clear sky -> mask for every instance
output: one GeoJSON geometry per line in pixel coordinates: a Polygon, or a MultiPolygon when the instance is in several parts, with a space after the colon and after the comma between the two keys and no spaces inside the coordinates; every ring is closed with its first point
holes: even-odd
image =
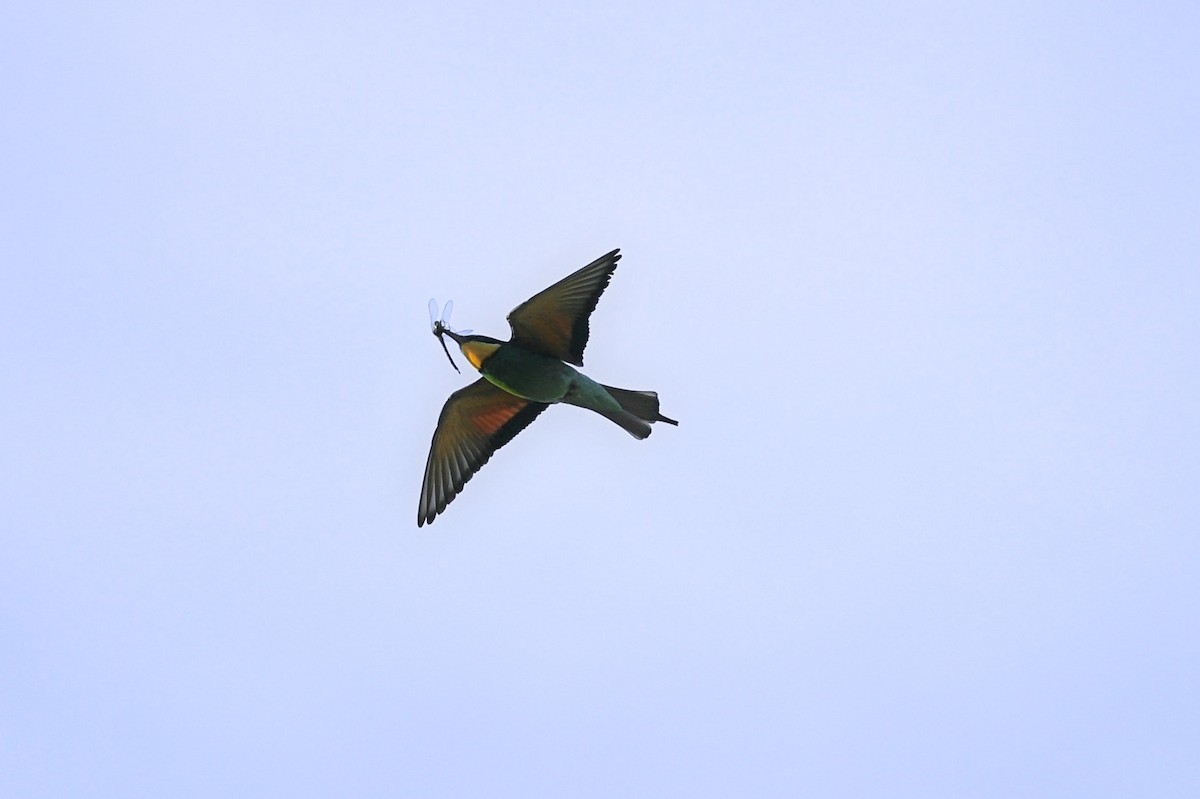
{"type": "Polygon", "coordinates": [[[1194,3],[399,3],[209,3],[8,3],[0,13],[0,414],[0,795],[15,797],[509,796],[1196,797],[1200,790],[1200,8],[1194,3]],[[418,492],[432,429],[445,397],[474,378],[452,372],[427,325],[427,299],[455,299],[454,325],[505,338],[509,309],[615,246],[625,255],[593,318],[586,373],[608,384],[659,391],[666,414],[681,421],[639,442],[597,414],[555,406],[491,460],[432,527],[415,527],[418,492]]]}

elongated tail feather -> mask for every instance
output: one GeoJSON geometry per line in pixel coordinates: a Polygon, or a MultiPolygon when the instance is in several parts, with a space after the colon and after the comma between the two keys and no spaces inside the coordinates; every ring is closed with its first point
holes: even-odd
{"type": "MultiPolygon", "coordinates": [[[[620,405],[624,411],[642,421],[652,423],[661,421],[673,425],[678,425],[677,421],[664,416],[660,412],[660,405],[657,393],[652,391],[641,391],[622,389],[605,385],[603,387],[620,405]]],[[[635,435],[633,431],[619,420],[613,419],[635,435]]],[[[647,425],[645,435],[649,435],[649,429],[647,425]]],[[[646,436],[636,436],[642,439],[646,436]]]]}

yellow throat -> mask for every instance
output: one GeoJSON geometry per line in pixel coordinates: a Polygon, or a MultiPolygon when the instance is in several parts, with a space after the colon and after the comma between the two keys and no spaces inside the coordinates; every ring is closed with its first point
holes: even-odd
{"type": "Polygon", "coordinates": [[[483,362],[499,348],[501,344],[477,341],[468,341],[460,345],[461,351],[474,368],[479,370],[483,362]]]}

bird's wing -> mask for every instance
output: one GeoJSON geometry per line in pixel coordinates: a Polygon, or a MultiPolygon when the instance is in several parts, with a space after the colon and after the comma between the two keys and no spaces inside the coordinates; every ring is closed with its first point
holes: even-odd
{"type": "Polygon", "coordinates": [[[606,287],[620,257],[619,250],[614,250],[534,296],[511,311],[508,317],[513,333],[512,342],[524,348],[540,352],[578,366],[583,365],[582,355],[589,336],[588,318],[606,287]]]}
{"type": "Polygon", "coordinates": [[[432,522],[456,496],[470,479],[488,460],[494,452],[508,442],[548,406],[512,395],[482,378],[474,383],[453,393],[444,405],[433,437],[422,486],[418,514],[418,526],[432,522]]]}

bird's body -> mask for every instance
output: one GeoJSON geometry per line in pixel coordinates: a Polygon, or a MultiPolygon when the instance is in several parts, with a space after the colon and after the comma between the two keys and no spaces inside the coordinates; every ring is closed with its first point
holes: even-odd
{"type": "Polygon", "coordinates": [[[550,404],[566,403],[590,409],[614,421],[636,438],[645,439],[651,432],[650,424],[660,420],[676,426],[677,422],[661,415],[655,392],[626,390],[602,385],[577,370],[589,334],[588,319],[620,258],[616,249],[515,308],[508,317],[514,333],[509,342],[457,333],[436,322],[434,334],[453,338],[468,361],[480,372],[483,378],[451,395],[443,409],[429,453],[418,514],[418,525],[433,521],[495,450],[509,441],[550,404]]]}
{"type": "Polygon", "coordinates": [[[558,359],[511,344],[502,344],[479,368],[480,373],[491,383],[510,393],[523,398],[544,403],[555,403],[561,401],[568,391],[573,379],[581,376],[577,370],[558,359]]]}
{"type": "Polygon", "coordinates": [[[593,410],[607,416],[619,415],[623,409],[608,387],[601,385],[573,367],[553,357],[527,350],[517,345],[507,344],[501,347],[481,365],[480,372],[489,382],[513,395],[538,402],[549,404],[564,402],[593,410]]]}

